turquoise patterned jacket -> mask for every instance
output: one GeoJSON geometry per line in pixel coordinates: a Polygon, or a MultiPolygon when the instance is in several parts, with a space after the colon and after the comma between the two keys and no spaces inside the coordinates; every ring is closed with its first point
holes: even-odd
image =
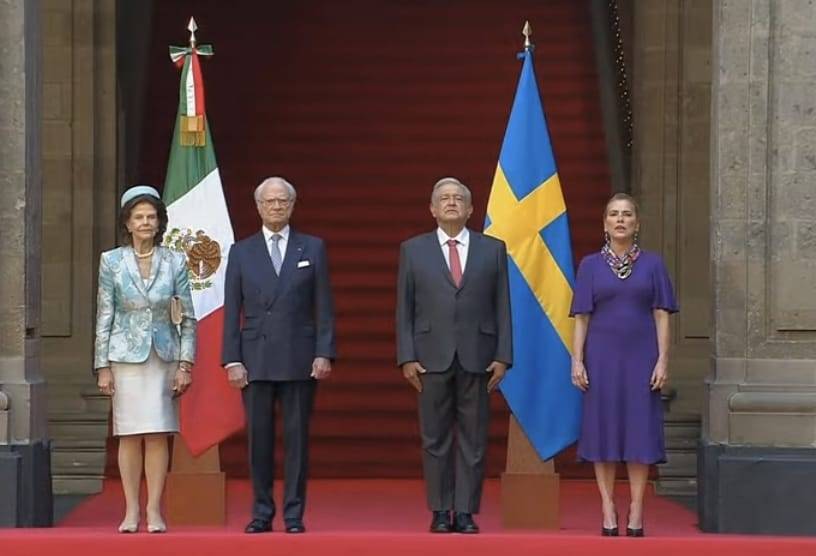
{"type": "Polygon", "coordinates": [[[133,249],[128,245],[102,253],[100,258],[97,309],[94,369],[109,367],[111,362],[141,363],[147,360],[152,346],[160,358],[166,361],[182,360],[193,362],[196,348],[196,322],[184,255],[172,251],[164,247],[156,246],[150,276],[146,284],[141,278],[133,249]],[[184,316],[178,329],[170,320],[170,302],[173,295],[180,296],[184,316]]]}

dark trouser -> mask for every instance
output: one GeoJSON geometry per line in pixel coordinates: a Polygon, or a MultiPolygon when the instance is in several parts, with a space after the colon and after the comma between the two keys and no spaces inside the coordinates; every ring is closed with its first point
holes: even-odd
{"type": "Polygon", "coordinates": [[[284,495],[283,516],[286,523],[300,521],[304,515],[308,466],[308,447],[309,423],[314,401],[316,380],[299,381],[252,381],[242,392],[248,424],[248,442],[250,471],[253,489],[252,518],[269,521],[275,516],[275,506],[272,496],[274,469],[275,423],[275,402],[279,399],[283,418],[284,446],[285,453],[284,466],[284,495]]]}
{"type": "Polygon", "coordinates": [[[456,357],[450,368],[442,373],[427,373],[421,376],[423,389],[419,396],[420,429],[423,448],[423,465],[426,484],[428,506],[433,511],[452,510],[465,513],[478,513],[480,504],[487,446],[489,410],[488,373],[470,373],[463,370],[456,357]],[[457,447],[454,473],[453,444],[455,423],[457,447]]]}

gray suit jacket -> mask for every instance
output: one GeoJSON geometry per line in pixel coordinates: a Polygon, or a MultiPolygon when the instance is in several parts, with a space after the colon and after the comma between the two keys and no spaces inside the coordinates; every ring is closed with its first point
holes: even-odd
{"type": "Polygon", "coordinates": [[[451,365],[456,354],[465,371],[481,374],[494,359],[512,366],[512,332],[506,249],[502,241],[470,230],[470,244],[461,286],[457,288],[453,282],[435,231],[402,242],[399,267],[396,327],[398,365],[417,360],[428,372],[445,372],[451,365]]]}

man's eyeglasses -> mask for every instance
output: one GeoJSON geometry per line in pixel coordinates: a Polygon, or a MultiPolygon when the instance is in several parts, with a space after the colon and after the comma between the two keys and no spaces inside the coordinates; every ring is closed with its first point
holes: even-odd
{"type": "Polygon", "coordinates": [[[277,206],[284,208],[286,208],[290,205],[291,201],[289,199],[275,198],[270,199],[260,199],[256,202],[263,207],[266,208],[277,206]]]}

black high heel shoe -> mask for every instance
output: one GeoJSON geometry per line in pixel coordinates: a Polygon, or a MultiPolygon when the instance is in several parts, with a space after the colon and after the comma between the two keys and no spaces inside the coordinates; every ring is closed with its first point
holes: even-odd
{"type": "MultiPolygon", "coordinates": [[[[642,523],[640,528],[632,528],[627,525],[626,532],[626,537],[644,537],[645,535],[643,525],[642,523]]],[[[628,522],[628,516],[627,518],[627,524],[628,522]]]]}
{"type": "Polygon", "coordinates": [[[608,528],[602,527],[601,532],[601,536],[610,537],[618,537],[619,535],[619,529],[617,526],[612,528],[608,528]]]}
{"type": "Polygon", "coordinates": [[[611,528],[607,528],[602,525],[601,532],[601,536],[610,537],[619,537],[619,529],[617,525],[618,517],[616,512],[615,516],[616,526],[611,528]]]}

